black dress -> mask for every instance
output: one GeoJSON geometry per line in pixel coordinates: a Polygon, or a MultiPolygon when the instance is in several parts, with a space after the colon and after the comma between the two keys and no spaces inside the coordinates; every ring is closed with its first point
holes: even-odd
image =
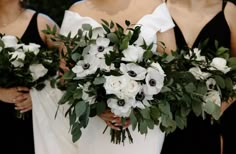
{"type": "MultiPolygon", "coordinates": [[[[164,142],[161,154],[220,154],[220,136],[221,132],[220,125],[218,122],[211,123],[211,118],[208,114],[204,121],[201,116],[197,117],[191,112],[187,121],[187,127],[183,130],[178,129],[173,133],[167,135],[164,142]]],[[[201,43],[207,39],[209,39],[208,46],[210,48],[214,51],[215,47],[215,40],[219,41],[219,45],[225,47],[230,48],[230,30],[225,18],[223,10],[224,10],[225,3],[223,1],[223,9],[206,24],[197,37],[192,47],[192,48],[196,48],[201,43]]],[[[177,47],[180,49],[186,48],[187,44],[185,39],[180,29],[176,23],[176,27],[174,28],[176,40],[177,47]]]]}
{"type": "MultiPolygon", "coordinates": [[[[0,154],[34,154],[34,147],[33,132],[32,117],[32,113],[30,110],[28,113],[29,117],[28,117],[24,120],[23,120],[16,118],[16,111],[14,108],[14,104],[4,103],[5,102],[0,102],[0,138],[1,142],[0,147],[0,154]]],[[[23,42],[27,44],[31,42],[34,43],[41,45],[42,49],[43,48],[47,47],[41,39],[38,31],[37,22],[37,13],[35,13],[32,17],[32,18],[28,26],[21,39],[22,41],[23,42]]]]}

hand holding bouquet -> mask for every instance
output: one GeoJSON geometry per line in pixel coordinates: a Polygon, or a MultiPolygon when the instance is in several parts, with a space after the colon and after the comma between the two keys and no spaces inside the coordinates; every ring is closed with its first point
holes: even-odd
{"type": "MultiPolygon", "coordinates": [[[[16,87],[20,86],[29,88],[34,87],[40,91],[44,86],[44,81],[54,76],[57,70],[57,65],[58,57],[56,52],[52,50],[44,50],[40,48],[40,45],[34,43],[26,44],[23,43],[18,39],[14,36],[8,35],[0,35],[0,71],[1,75],[0,80],[0,88],[7,88],[16,87]]],[[[24,114],[17,114],[21,117],[24,114]]]]}

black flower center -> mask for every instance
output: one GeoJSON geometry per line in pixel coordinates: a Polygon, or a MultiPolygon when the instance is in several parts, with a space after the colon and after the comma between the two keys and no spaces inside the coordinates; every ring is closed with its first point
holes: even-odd
{"type": "Polygon", "coordinates": [[[134,71],[131,70],[127,72],[129,76],[134,77],[138,76],[137,75],[134,71]]]}
{"type": "Polygon", "coordinates": [[[105,48],[104,46],[98,46],[97,50],[99,51],[97,52],[102,52],[106,49],[105,48]]]}
{"type": "Polygon", "coordinates": [[[135,98],[137,101],[143,101],[145,97],[144,93],[142,92],[140,93],[138,93],[135,98]]]}
{"type": "Polygon", "coordinates": [[[156,80],[152,79],[150,80],[149,81],[150,86],[156,86],[156,80]]]}
{"type": "Polygon", "coordinates": [[[118,100],[117,104],[119,105],[117,106],[124,106],[125,105],[125,101],[123,100],[118,100]]]}
{"type": "Polygon", "coordinates": [[[86,63],[88,64],[84,64],[83,67],[84,70],[89,69],[90,65],[91,64],[86,63]]]}

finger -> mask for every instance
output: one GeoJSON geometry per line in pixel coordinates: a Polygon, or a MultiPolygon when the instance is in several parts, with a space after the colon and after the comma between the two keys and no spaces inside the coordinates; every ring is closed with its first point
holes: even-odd
{"type": "Polygon", "coordinates": [[[113,125],[110,121],[106,121],[106,124],[113,129],[118,130],[120,130],[120,128],[113,125]]]}
{"type": "Polygon", "coordinates": [[[16,107],[25,108],[32,105],[31,101],[29,100],[25,100],[25,101],[18,103],[15,104],[16,107]]]}
{"type": "Polygon", "coordinates": [[[20,111],[22,113],[28,112],[28,111],[32,110],[32,106],[30,107],[29,107],[20,111]]]}
{"type": "Polygon", "coordinates": [[[25,94],[21,94],[23,95],[18,96],[12,100],[17,104],[22,103],[24,101],[28,99],[29,95],[25,94]]]}
{"type": "Polygon", "coordinates": [[[123,123],[125,124],[122,124],[121,120],[117,120],[115,124],[113,125],[118,126],[122,126],[124,128],[130,127],[129,126],[131,123],[130,119],[125,119],[127,120],[123,123]]]}
{"type": "Polygon", "coordinates": [[[23,87],[20,86],[16,87],[17,91],[20,92],[28,93],[30,89],[26,87],[23,87]]]}
{"type": "Polygon", "coordinates": [[[17,106],[16,105],[15,110],[21,110],[30,109],[28,108],[32,109],[32,105],[30,104],[26,104],[28,105],[17,106]]]}

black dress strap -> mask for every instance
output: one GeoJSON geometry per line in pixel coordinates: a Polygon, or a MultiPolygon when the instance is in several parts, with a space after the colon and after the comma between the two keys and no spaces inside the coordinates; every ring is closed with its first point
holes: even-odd
{"type": "Polygon", "coordinates": [[[46,44],[44,42],[41,38],[40,33],[39,35],[38,24],[37,20],[38,16],[39,13],[37,12],[35,12],[32,17],[26,30],[21,39],[23,41],[21,42],[28,43],[33,42],[40,45],[42,48],[46,48],[46,44]]]}
{"type": "Polygon", "coordinates": [[[224,10],[227,3],[227,1],[223,0],[222,1],[222,12],[224,10]]]}

